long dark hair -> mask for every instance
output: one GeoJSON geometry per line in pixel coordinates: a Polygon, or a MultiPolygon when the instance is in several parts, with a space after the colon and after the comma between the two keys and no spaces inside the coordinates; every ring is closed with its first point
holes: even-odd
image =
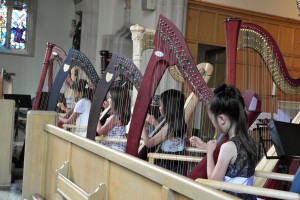
{"type": "Polygon", "coordinates": [[[127,125],[130,119],[131,113],[131,97],[129,89],[125,87],[115,86],[111,88],[110,88],[109,92],[111,96],[111,104],[112,102],[111,109],[113,114],[117,114],[120,116],[120,120],[122,124],[123,125],[127,125]]]}
{"type": "Polygon", "coordinates": [[[94,91],[93,90],[89,88],[89,86],[88,82],[84,79],[79,79],[79,80],[74,82],[71,87],[73,90],[77,90],[77,92],[81,92],[81,97],[84,98],[91,100],[92,100],[93,95],[94,91]]]}
{"type": "Polygon", "coordinates": [[[230,121],[236,124],[235,131],[236,135],[240,138],[242,143],[245,147],[248,153],[254,156],[251,158],[255,158],[256,154],[256,147],[255,143],[248,133],[248,122],[247,115],[245,111],[245,105],[244,100],[240,92],[236,87],[224,84],[216,88],[214,92],[215,94],[207,107],[216,119],[219,114],[224,114],[229,117],[230,121]]]}
{"type": "Polygon", "coordinates": [[[161,94],[160,98],[163,105],[163,107],[165,115],[166,122],[168,123],[168,135],[170,136],[172,135],[176,137],[182,137],[186,133],[187,127],[185,120],[184,107],[185,99],[184,95],[180,91],[172,89],[168,90],[167,90],[161,94]]]}

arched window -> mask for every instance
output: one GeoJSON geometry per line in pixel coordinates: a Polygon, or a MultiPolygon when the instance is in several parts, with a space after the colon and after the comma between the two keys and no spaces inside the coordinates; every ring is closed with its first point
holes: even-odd
{"type": "Polygon", "coordinates": [[[1,0],[0,9],[0,53],[16,54],[21,55],[26,55],[33,56],[34,38],[33,34],[35,33],[34,28],[35,30],[34,23],[35,19],[33,17],[36,10],[34,5],[35,5],[36,0],[1,0]]]}

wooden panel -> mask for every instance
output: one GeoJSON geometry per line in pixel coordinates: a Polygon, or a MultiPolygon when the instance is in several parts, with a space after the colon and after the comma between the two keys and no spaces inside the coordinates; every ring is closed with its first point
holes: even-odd
{"type": "MultiPolygon", "coordinates": [[[[196,39],[194,34],[193,36],[193,40],[202,43],[212,45],[221,46],[225,45],[224,32],[223,25],[220,25],[224,18],[231,17],[235,17],[240,18],[244,22],[248,22],[260,25],[268,31],[273,37],[277,43],[283,55],[295,58],[295,57],[300,56],[300,21],[288,19],[277,16],[254,12],[246,10],[223,6],[217,4],[209,3],[201,1],[188,0],[188,12],[192,11],[194,16],[198,16],[197,32],[196,39]],[[198,11],[198,15],[196,14],[198,11]]],[[[293,59],[293,62],[289,62],[286,64],[288,68],[300,68],[297,61],[293,59]]],[[[194,22],[190,24],[190,20],[187,20],[187,33],[189,28],[195,29],[194,22]]],[[[297,70],[293,70],[290,75],[295,78],[299,78],[297,70]]],[[[193,51],[191,48],[192,54],[196,55],[193,51]]]]}
{"type": "Polygon", "coordinates": [[[285,56],[285,61],[287,64],[288,71],[291,77],[295,79],[298,79],[300,76],[300,58],[286,57],[285,56]]]}
{"type": "Polygon", "coordinates": [[[198,55],[198,43],[192,43],[188,42],[187,45],[190,51],[192,57],[195,63],[197,63],[198,55]]]}
{"type": "Polygon", "coordinates": [[[277,43],[278,43],[279,39],[279,26],[278,24],[274,24],[268,23],[265,25],[265,29],[270,33],[277,43]]]}
{"type": "Polygon", "coordinates": [[[261,26],[263,29],[265,26],[265,22],[257,20],[253,19],[255,20],[251,20],[251,23],[261,26]]]}
{"type": "Polygon", "coordinates": [[[15,101],[13,100],[8,100],[0,99],[0,125],[1,129],[0,134],[0,186],[10,186],[11,184],[11,179],[12,173],[11,175],[12,151],[13,137],[14,127],[15,105],[15,101]]]}
{"type": "MultiPolygon", "coordinates": [[[[295,29],[295,33],[294,44],[294,54],[298,56],[300,56],[300,28],[298,29],[299,28],[295,29]]],[[[299,64],[298,66],[300,66],[299,64]]]]}
{"type": "Polygon", "coordinates": [[[225,48],[226,44],[225,36],[224,25],[224,21],[225,19],[231,17],[228,15],[219,14],[217,17],[216,24],[216,26],[215,31],[216,29],[214,36],[215,34],[215,42],[217,46],[224,46],[225,48]]]}
{"type": "Polygon", "coordinates": [[[189,9],[187,12],[187,16],[186,33],[186,38],[187,40],[191,40],[196,41],[197,39],[198,23],[198,12],[197,10],[189,9]]]}
{"type": "MultiPolygon", "coordinates": [[[[40,111],[29,111],[27,116],[26,133],[25,154],[24,167],[22,193],[22,198],[26,197],[27,198],[32,195],[39,191],[39,193],[44,193],[45,186],[41,184],[45,177],[45,170],[44,166],[46,161],[45,154],[46,149],[40,147],[45,147],[46,141],[46,135],[44,131],[42,131],[44,123],[56,124],[57,120],[57,112],[47,112],[47,113],[40,111]],[[36,113],[36,115],[31,115],[32,112],[36,113]],[[30,171],[35,173],[26,173],[30,171]],[[27,134],[28,132],[31,134],[27,134]]],[[[60,152],[56,155],[58,156],[64,152],[60,152]]],[[[49,176],[48,170],[46,175],[49,176]]]]}
{"type": "Polygon", "coordinates": [[[204,11],[199,13],[198,29],[198,33],[197,38],[199,43],[206,43],[211,44],[213,43],[214,35],[215,17],[215,13],[209,12],[204,12],[204,11]]]}
{"type": "Polygon", "coordinates": [[[280,49],[283,54],[293,54],[294,42],[294,28],[292,27],[285,26],[281,26],[280,29],[280,33],[279,31],[280,36],[279,38],[279,42],[278,44],[280,49]]]}

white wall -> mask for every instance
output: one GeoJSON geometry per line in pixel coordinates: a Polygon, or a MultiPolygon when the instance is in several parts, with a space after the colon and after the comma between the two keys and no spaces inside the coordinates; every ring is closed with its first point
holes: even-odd
{"type": "Polygon", "coordinates": [[[19,56],[0,54],[0,65],[5,68],[7,72],[16,73],[16,76],[13,76],[13,93],[18,94],[31,94],[33,98],[35,95],[36,91],[39,80],[43,62],[46,49],[46,43],[49,42],[55,43],[66,51],[71,47],[72,43],[72,38],[68,37],[71,26],[71,20],[75,16],[74,12],[75,8],[73,0],[50,0],[38,0],[38,8],[36,26],[36,33],[34,57],[19,56]]]}
{"type": "MultiPolygon", "coordinates": [[[[114,35],[118,29],[122,27],[124,23],[124,9],[126,4],[124,0],[108,0],[99,2],[98,34],[97,43],[96,62],[95,67],[98,71],[100,67],[100,59],[99,50],[109,50],[111,49],[106,49],[105,36],[110,35],[114,35]]],[[[155,28],[155,11],[143,11],[141,8],[141,0],[131,0],[131,7],[130,22],[133,26],[133,24],[139,24],[145,27],[150,28],[155,28]]]]}
{"type": "MultiPolygon", "coordinates": [[[[34,57],[15,56],[0,54],[0,65],[4,67],[9,72],[17,73],[13,80],[13,93],[20,94],[30,94],[34,96],[36,91],[40,75],[46,47],[46,42],[51,42],[57,44],[66,51],[72,46],[72,38],[68,37],[71,25],[71,21],[75,16],[75,8],[73,0],[38,0],[37,28],[36,33],[35,50],[34,57]]],[[[99,50],[103,50],[103,35],[113,35],[124,24],[124,16],[125,0],[100,0],[99,5],[98,30],[96,58],[94,65],[98,71],[100,64],[99,50]]],[[[222,4],[228,6],[261,12],[294,19],[299,19],[299,12],[296,6],[296,0],[205,0],[208,2],[222,4]]],[[[143,11],[141,8],[141,0],[132,0],[131,5],[131,15],[130,20],[131,24],[139,24],[149,28],[154,28],[156,23],[156,15],[155,11],[143,11]]]]}

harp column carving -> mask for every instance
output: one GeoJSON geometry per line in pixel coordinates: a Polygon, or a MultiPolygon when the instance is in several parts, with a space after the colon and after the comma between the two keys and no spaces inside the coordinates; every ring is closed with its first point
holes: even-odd
{"type": "Polygon", "coordinates": [[[144,27],[137,24],[132,26],[131,25],[130,29],[132,33],[133,49],[133,63],[138,67],[136,68],[140,69],[141,59],[143,50],[143,41],[142,41],[145,30],[145,28],[144,27]]]}

